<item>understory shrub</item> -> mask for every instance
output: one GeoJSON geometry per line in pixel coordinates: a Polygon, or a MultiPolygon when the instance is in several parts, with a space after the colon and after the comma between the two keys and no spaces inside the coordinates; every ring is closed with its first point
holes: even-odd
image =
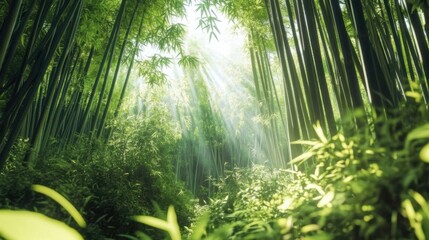
{"type": "MultiPolygon", "coordinates": [[[[296,142],[307,146],[308,150],[302,155],[292,160],[290,169],[279,170],[257,165],[249,169],[237,169],[219,181],[217,193],[207,206],[211,217],[207,224],[208,239],[425,239],[429,238],[429,159],[429,131],[428,114],[425,106],[410,103],[400,109],[385,113],[390,117],[376,118],[374,122],[360,128],[347,128],[331,137],[326,137],[318,123],[314,126],[317,139],[296,142]]],[[[365,111],[357,111],[353,116],[357,118],[349,121],[365,122],[365,111]]]]}
{"type": "Polygon", "coordinates": [[[8,163],[4,170],[0,174],[0,209],[23,209],[34,210],[69,224],[74,228],[79,229],[71,220],[69,214],[59,207],[52,201],[32,192],[30,188],[32,184],[41,184],[54,189],[73,203],[88,222],[88,226],[80,231],[86,239],[120,238],[121,234],[132,236],[138,230],[157,239],[165,237],[152,228],[136,223],[130,218],[134,215],[160,215],[157,207],[164,209],[171,205],[175,206],[179,223],[183,226],[188,225],[193,215],[191,194],[185,190],[181,182],[176,181],[173,169],[172,162],[176,149],[176,137],[163,112],[155,112],[149,116],[130,118],[126,119],[127,123],[118,123],[112,126],[115,130],[110,141],[106,144],[83,136],[74,144],[66,145],[65,150],[53,147],[27,168],[22,165],[23,147],[17,147],[16,152],[13,156],[18,156],[8,163]]]}

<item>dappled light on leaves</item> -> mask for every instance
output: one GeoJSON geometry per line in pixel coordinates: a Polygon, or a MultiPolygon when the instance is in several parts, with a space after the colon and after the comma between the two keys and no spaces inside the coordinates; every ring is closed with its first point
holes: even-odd
{"type": "Polygon", "coordinates": [[[11,239],[249,239],[318,240],[341,239],[429,239],[429,106],[429,4],[424,0],[345,1],[255,0],[82,0],[69,1],[37,0],[0,1],[0,238],[11,239]]]}

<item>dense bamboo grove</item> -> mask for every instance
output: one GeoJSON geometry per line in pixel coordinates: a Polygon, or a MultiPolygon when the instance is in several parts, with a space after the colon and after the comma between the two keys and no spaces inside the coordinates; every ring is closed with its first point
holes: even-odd
{"type": "MultiPolygon", "coordinates": [[[[0,164],[1,208],[11,208],[12,198],[28,209],[31,204],[24,201],[29,195],[29,184],[51,183],[79,204],[80,208],[94,224],[92,229],[81,232],[85,237],[138,238],[124,233],[135,226],[128,217],[133,214],[162,215],[160,208],[173,204],[175,209],[169,207],[165,223],[149,218],[136,218],[138,222],[166,231],[172,239],[180,239],[176,218],[186,227],[192,222],[198,226],[190,239],[200,239],[206,230],[215,237],[244,237],[245,228],[254,233],[251,239],[277,237],[288,239],[304,237],[308,232],[317,239],[339,239],[354,231],[353,239],[370,239],[388,229],[393,239],[412,235],[419,239],[429,236],[428,225],[419,228],[429,217],[423,180],[427,167],[421,162],[427,162],[427,116],[429,93],[429,3],[423,0],[110,0],[103,1],[87,0],[6,0],[0,2],[0,164]],[[355,220],[345,217],[341,231],[329,226],[330,212],[347,212],[334,204],[338,191],[350,188],[352,192],[342,192],[342,196],[359,205],[356,195],[367,196],[359,189],[375,181],[376,189],[390,192],[395,212],[388,216],[368,197],[359,199],[375,210],[371,217],[357,211],[355,220]],[[234,62],[228,59],[217,60],[198,46],[218,41],[223,33],[218,26],[225,18],[245,35],[246,59],[234,62]],[[196,12],[198,26],[210,39],[207,43],[192,41],[187,24],[182,23],[196,12]],[[303,214],[313,208],[310,199],[317,200],[317,209],[325,209],[316,225],[303,214]],[[198,210],[208,208],[217,215],[210,220],[191,208],[192,197],[199,198],[198,210]],[[129,196],[130,204],[118,200],[102,201],[104,196],[129,196]],[[289,199],[286,193],[294,197],[298,213],[288,213],[289,199]],[[348,184],[338,182],[348,174],[359,181],[348,184]],[[301,229],[290,227],[292,217],[305,219],[297,224],[301,229]],[[269,206],[264,209],[253,202],[251,194],[269,206]],[[393,190],[383,182],[400,182],[401,188],[393,190]],[[14,183],[19,187],[23,197],[16,197],[12,192],[14,183]],[[410,216],[420,211],[421,206],[423,223],[410,216]],[[300,195],[293,189],[305,185],[306,194],[300,195]],[[64,173],[70,182],[55,181],[64,173]],[[103,210],[114,208],[116,213],[103,215],[103,210]],[[401,230],[409,221],[412,231],[401,230]],[[396,173],[399,168],[406,168],[404,176],[396,173]],[[385,171],[384,175],[374,170],[375,165],[385,171]],[[288,223],[273,223],[271,219],[280,219],[288,223]],[[228,216],[237,221],[226,225],[228,216]],[[245,212],[247,206],[258,214],[245,212]],[[368,176],[366,170],[381,178],[368,176]],[[245,177],[254,175],[254,183],[245,177]],[[194,214],[203,216],[195,221],[194,214]],[[315,188],[320,196],[311,193],[315,188]],[[390,166],[383,157],[393,162],[390,166]]],[[[145,228],[153,238],[166,236],[145,228]]],[[[36,185],[35,191],[43,194],[44,190],[36,185]]],[[[46,190],[51,198],[56,194],[46,190]]]]}
{"type": "MultiPolygon", "coordinates": [[[[203,1],[197,4],[201,14],[200,26],[216,37],[216,15],[211,11],[215,6],[247,29],[257,98],[262,104],[260,111],[262,115],[273,116],[265,130],[275,166],[284,166],[291,158],[300,154],[302,150],[295,146],[279,147],[281,142],[288,142],[311,137],[311,125],[317,121],[332,134],[341,128],[341,117],[367,102],[376,108],[378,114],[386,115],[383,109],[393,108],[406,98],[406,94],[421,93],[425,103],[428,96],[428,45],[423,22],[427,14],[426,5],[399,1],[353,1],[281,2],[277,1],[255,2],[256,6],[250,7],[239,1],[203,1]],[[283,75],[283,91],[273,85],[272,61],[267,58],[276,52],[283,75]]],[[[11,148],[18,138],[27,139],[32,147],[24,161],[30,163],[49,143],[49,139],[58,138],[65,144],[73,141],[75,134],[87,134],[108,140],[111,130],[105,130],[106,120],[118,115],[121,107],[139,46],[146,43],[158,45],[161,50],[171,49],[184,56],[182,46],[183,26],[169,22],[169,18],[183,15],[185,4],[179,1],[165,2],[123,1],[119,4],[107,2],[98,6],[94,3],[30,2],[15,1],[11,5],[3,5],[1,83],[2,95],[1,162],[3,166],[11,148]],[[97,22],[102,29],[97,29],[93,22],[97,22]],[[153,21],[162,15],[163,20],[153,21]]],[[[151,82],[162,81],[162,75],[156,68],[163,64],[161,58],[142,70],[151,82]]],[[[365,105],[369,112],[371,107],[365,105]]]]}
{"type": "Polygon", "coordinates": [[[48,146],[50,138],[60,138],[63,143],[73,142],[75,134],[86,134],[107,140],[110,132],[105,131],[106,119],[111,118],[114,111],[119,112],[130,76],[118,80],[120,71],[131,71],[139,46],[145,42],[158,43],[161,48],[172,48],[180,51],[181,26],[171,24],[168,18],[183,15],[184,5],[180,2],[164,2],[122,1],[119,6],[116,1],[109,1],[99,4],[95,2],[13,1],[9,7],[5,1],[2,29],[2,54],[1,84],[2,102],[1,165],[5,163],[11,147],[18,138],[28,138],[32,148],[24,162],[31,163],[39,152],[48,146]]]}

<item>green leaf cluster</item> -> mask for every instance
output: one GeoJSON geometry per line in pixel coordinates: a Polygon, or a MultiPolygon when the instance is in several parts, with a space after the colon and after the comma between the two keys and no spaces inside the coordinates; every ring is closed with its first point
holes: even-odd
{"type": "Polygon", "coordinates": [[[390,113],[389,121],[382,116],[374,121],[376,128],[372,125],[346,133],[340,132],[331,137],[326,137],[323,130],[318,123],[314,126],[318,139],[296,142],[308,146],[307,152],[293,160],[291,170],[277,170],[255,165],[249,169],[236,169],[219,182],[217,195],[209,202],[211,217],[207,226],[208,236],[222,236],[229,239],[313,239],[426,239],[428,235],[428,185],[429,167],[427,163],[427,145],[429,141],[429,133],[427,122],[427,111],[419,105],[410,103],[390,113]]]}
{"type": "MultiPolygon", "coordinates": [[[[136,117],[127,117],[114,123],[121,127],[116,128],[112,135],[112,140],[108,145],[84,136],[78,137],[77,144],[72,144],[59,148],[53,147],[40,158],[37,164],[29,168],[21,165],[19,159],[9,163],[0,175],[0,209],[7,209],[34,210],[48,217],[57,219],[78,230],[85,239],[99,239],[110,238],[117,239],[119,234],[133,235],[135,231],[142,231],[157,239],[163,238],[164,235],[147,226],[140,225],[131,220],[131,216],[138,214],[151,215],[156,213],[155,203],[164,206],[174,205],[176,209],[178,222],[183,226],[189,225],[193,214],[192,206],[193,202],[191,195],[175,177],[172,163],[176,147],[177,138],[167,117],[167,113],[160,109],[152,111],[151,115],[136,117]],[[82,214],[87,224],[86,229],[80,229],[67,212],[60,208],[50,200],[31,191],[32,184],[40,184],[51,187],[73,203],[75,207],[73,217],[78,212],[82,214]]],[[[61,140],[56,145],[62,145],[61,140]]],[[[42,188],[38,192],[45,192],[42,188]]]]}

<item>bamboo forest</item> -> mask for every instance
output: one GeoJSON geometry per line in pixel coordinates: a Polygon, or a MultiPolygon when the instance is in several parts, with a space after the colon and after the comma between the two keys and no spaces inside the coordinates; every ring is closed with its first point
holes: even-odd
{"type": "Polygon", "coordinates": [[[251,239],[260,240],[429,239],[429,0],[0,0],[0,239],[9,240],[114,240],[185,239],[196,240],[251,239]]]}

